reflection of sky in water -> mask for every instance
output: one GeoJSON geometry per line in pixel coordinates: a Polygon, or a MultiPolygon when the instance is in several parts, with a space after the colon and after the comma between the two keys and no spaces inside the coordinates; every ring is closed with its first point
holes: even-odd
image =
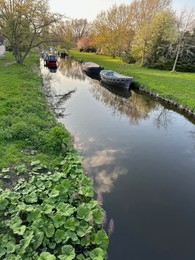
{"type": "Polygon", "coordinates": [[[73,71],[73,78],[71,74],[70,63],[67,71],[65,65],[54,74],[47,76],[53,78],[51,82],[57,93],[66,93],[72,90],[76,90],[69,99],[60,105],[65,111],[66,116],[59,119],[74,136],[75,144],[84,156],[84,165],[88,174],[93,180],[95,191],[103,193],[104,206],[109,217],[115,219],[116,229],[110,242],[109,249],[109,259],[114,260],[122,259],[145,260],[188,260],[195,259],[195,226],[194,222],[195,214],[195,126],[184,117],[164,107],[157,102],[146,96],[138,94],[132,91],[129,97],[123,97],[100,85],[99,81],[90,79],[84,75],[77,64],[73,71]],[[78,78],[76,74],[76,68],[78,72],[78,78]]]}

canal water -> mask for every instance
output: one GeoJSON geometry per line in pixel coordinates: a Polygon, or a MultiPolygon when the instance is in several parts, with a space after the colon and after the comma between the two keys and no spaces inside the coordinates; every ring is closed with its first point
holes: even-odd
{"type": "Polygon", "coordinates": [[[107,221],[105,228],[107,230],[111,219],[114,219],[114,230],[110,238],[108,252],[109,260],[195,260],[195,125],[182,115],[164,106],[152,98],[130,90],[118,91],[100,84],[99,80],[91,78],[84,74],[79,63],[67,59],[60,62],[60,67],[55,71],[50,71],[41,64],[41,70],[44,81],[44,85],[52,107],[54,108],[59,121],[74,135],[75,144],[85,158],[84,163],[87,174],[92,178],[95,192],[103,197],[103,207],[106,211],[107,221]]]}

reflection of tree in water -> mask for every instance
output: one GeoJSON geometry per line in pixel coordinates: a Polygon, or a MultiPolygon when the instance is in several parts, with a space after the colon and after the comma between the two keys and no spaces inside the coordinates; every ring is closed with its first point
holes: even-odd
{"type": "Polygon", "coordinates": [[[64,114],[65,108],[63,107],[61,107],[66,100],[68,100],[71,96],[76,90],[71,90],[65,93],[57,93],[57,92],[54,88],[53,89],[51,84],[52,76],[49,74],[51,73],[44,73],[43,82],[43,87],[47,101],[50,107],[54,112],[56,117],[61,117],[66,115],[64,114]]]}
{"type": "Polygon", "coordinates": [[[162,127],[166,129],[167,127],[168,129],[169,124],[170,126],[172,122],[171,119],[171,111],[165,108],[162,108],[162,109],[157,117],[155,118],[154,123],[157,128],[161,128],[162,127]]]}
{"type": "Polygon", "coordinates": [[[60,64],[58,70],[65,76],[69,78],[82,80],[83,82],[86,78],[86,75],[83,73],[82,68],[80,63],[72,60],[72,59],[67,57],[66,59],[60,61],[60,64]]]}
{"type": "Polygon", "coordinates": [[[140,119],[144,119],[148,118],[150,112],[156,108],[157,104],[157,102],[146,96],[140,95],[131,90],[131,96],[127,99],[124,98],[112,93],[98,83],[94,82],[93,86],[90,90],[95,98],[105,104],[105,106],[109,107],[111,109],[114,116],[120,116],[125,115],[130,118],[131,122],[132,123],[136,124],[138,123],[140,119]]]}

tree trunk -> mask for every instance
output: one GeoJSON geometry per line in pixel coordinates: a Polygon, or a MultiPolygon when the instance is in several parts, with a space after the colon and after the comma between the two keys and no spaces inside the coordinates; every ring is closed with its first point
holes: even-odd
{"type": "Polygon", "coordinates": [[[181,42],[179,42],[177,49],[176,55],[174,63],[172,70],[174,73],[176,68],[176,67],[180,52],[181,46],[181,42]]]}
{"type": "Polygon", "coordinates": [[[141,65],[144,65],[145,64],[145,60],[146,46],[146,42],[144,39],[144,43],[142,53],[142,58],[141,65]]]}

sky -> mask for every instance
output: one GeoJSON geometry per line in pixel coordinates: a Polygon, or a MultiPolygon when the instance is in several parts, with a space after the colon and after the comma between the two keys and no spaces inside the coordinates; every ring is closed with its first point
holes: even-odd
{"type": "MultiPolygon", "coordinates": [[[[101,11],[105,11],[112,7],[115,3],[116,5],[125,4],[129,4],[134,0],[48,0],[51,12],[57,12],[63,14],[67,17],[74,19],[79,19],[84,18],[88,20],[89,21],[93,21],[96,17],[101,11]]],[[[173,5],[173,9],[179,12],[181,10],[185,7],[188,9],[189,8],[194,8],[195,11],[195,0],[172,0],[173,5]]]]}

